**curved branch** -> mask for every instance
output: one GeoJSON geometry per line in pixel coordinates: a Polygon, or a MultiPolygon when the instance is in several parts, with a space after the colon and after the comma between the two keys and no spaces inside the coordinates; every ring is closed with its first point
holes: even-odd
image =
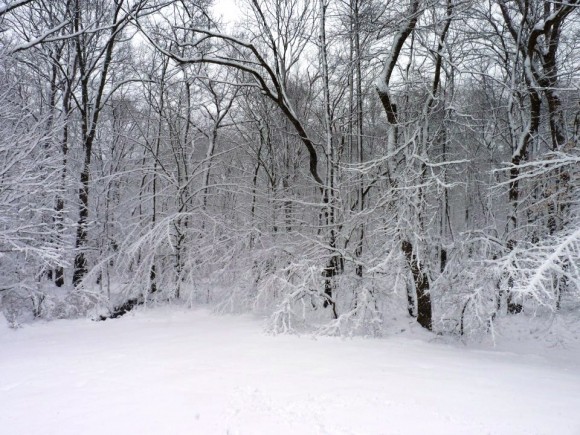
{"type": "Polygon", "coordinates": [[[390,79],[398,60],[399,55],[406,40],[415,28],[418,20],[423,11],[420,7],[422,2],[419,0],[412,0],[407,14],[409,18],[405,26],[395,37],[393,41],[393,47],[376,87],[377,91],[386,113],[389,124],[393,125],[397,123],[396,105],[392,103],[389,93],[389,87],[390,79]]]}
{"type": "Polygon", "coordinates": [[[259,70],[239,60],[226,57],[208,56],[202,55],[192,58],[182,57],[161,47],[145,32],[140,28],[143,33],[156,49],[179,64],[187,64],[206,63],[233,68],[250,74],[257,82],[263,94],[275,103],[294,127],[309,154],[309,170],[314,180],[320,185],[324,184],[318,172],[318,158],[314,142],[309,137],[304,126],[294,111],[284,92],[283,86],[278,77],[253,44],[231,36],[204,29],[190,28],[188,30],[201,33],[211,37],[217,38],[248,49],[252,52],[259,66],[265,70],[267,77],[259,70]],[[270,79],[275,89],[270,88],[266,80],[270,79]]]}

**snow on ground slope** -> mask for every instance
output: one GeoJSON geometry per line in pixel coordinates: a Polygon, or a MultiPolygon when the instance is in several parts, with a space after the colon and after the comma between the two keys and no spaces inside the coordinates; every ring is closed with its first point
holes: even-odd
{"type": "Polygon", "coordinates": [[[503,352],[475,350],[396,337],[377,340],[272,336],[263,333],[261,323],[250,317],[214,316],[205,311],[164,308],[132,313],[120,319],[98,322],[80,320],[33,324],[19,330],[0,329],[0,434],[12,434],[430,434],[580,434],[580,362],[503,352]]]}

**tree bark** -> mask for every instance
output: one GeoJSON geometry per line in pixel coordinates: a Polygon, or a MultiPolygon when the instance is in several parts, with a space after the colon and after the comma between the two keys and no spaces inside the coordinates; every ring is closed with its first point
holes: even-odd
{"type": "Polygon", "coordinates": [[[429,280],[427,274],[422,271],[412,245],[409,241],[405,240],[401,243],[401,248],[404,253],[409,268],[413,277],[413,281],[415,284],[415,288],[417,295],[417,322],[423,327],[431,331],[432,329],[432,310],[429,280]]]}

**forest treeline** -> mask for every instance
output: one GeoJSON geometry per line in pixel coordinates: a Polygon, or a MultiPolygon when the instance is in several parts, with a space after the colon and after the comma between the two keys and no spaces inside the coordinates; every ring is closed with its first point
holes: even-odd
{"type": "Polygon", "coordinates": [[[412,316],[424,328],[448,335],[488,334],[499,319],[514,316],[555,316],[580,307],[580,0],[240,0],[238,20],[224,24],[210,0],[6,0],[0,4],[0,307],[13,325],[29,317],[56,318],[83,316],[116,304],[182,301],[233,311],[255,311],[269,316],[271,331],[281,332],[313,327],[326,334],[379,334],[392,316],[412,316]]]}

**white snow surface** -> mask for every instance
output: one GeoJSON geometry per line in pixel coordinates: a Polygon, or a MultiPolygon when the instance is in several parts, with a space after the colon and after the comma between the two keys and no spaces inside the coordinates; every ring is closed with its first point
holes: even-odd
{"type": "Polygon", "coordinates": [[[578,359],[474,349],[399,336],[379,339],[265,335],[260,321],[250,316],[216,316],[203,309],[168,308],[138,310],[119,319],[97,322],[86,320],[67,320],[32,324],[13,331],[0,323],[0,434],[14,434],[349,434],[580,434],[580,363],[578,359]]]}

